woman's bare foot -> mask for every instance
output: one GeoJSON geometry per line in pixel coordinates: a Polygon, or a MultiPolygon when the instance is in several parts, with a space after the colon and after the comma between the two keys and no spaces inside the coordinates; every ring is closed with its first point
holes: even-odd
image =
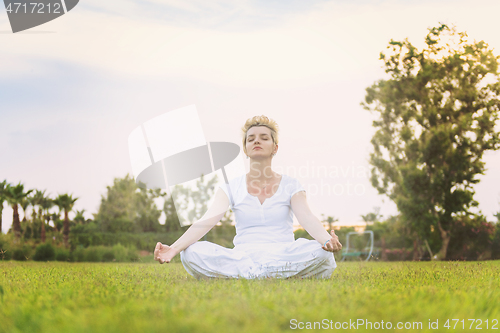
{"type": "Polygon", "coordinates": [[[169,263],[171,259],[172,258],[166,254],[172,249],[167,245],[163,244],[160,242],[158,242],[155,248],[154,253],[154,260],[159,262],[161,264],[165,263],[169,263]]]}

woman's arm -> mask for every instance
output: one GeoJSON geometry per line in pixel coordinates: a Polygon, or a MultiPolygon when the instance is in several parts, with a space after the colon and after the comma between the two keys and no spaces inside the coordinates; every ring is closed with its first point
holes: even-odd
{"type": "Polygon", "coordinates": [[[213,203],[204,215],[198,221],[194,222],[180,238],[170,246],[166,246],[160,243],[157,244],[155,251],[155,260],[162,262],[168,262],[179,253],[200,239],[208,232],[219,222],[226,212],[229,205],[229,200],[224,192],[220,188],[216,193],[213,203]]]}
{"type": "Polygon", "coordinates": [[[322,245],[325,250],[333,252],[339,251],[343,246],[338,242],[338,238],[333,231],[331,235],[325,230],[322,224],[316,216],[311,212],[306,199],[306,194],[303,190],[293,195],[291,199],[291,207],[293,212],[296,216],[299,223],[312,237],[322,245]]]}

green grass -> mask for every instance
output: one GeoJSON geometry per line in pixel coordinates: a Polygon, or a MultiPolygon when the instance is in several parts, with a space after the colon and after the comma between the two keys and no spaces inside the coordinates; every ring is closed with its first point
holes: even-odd
{"type": "MultiPolygon", "coordinates": [[[[340,323],[362,319],[374,322],[422,322],[424,330],[391,330],[396,331],[428,331],[428,322],[439,320],[439,331],[459,332],[463,329],[442,329],[446,319],[465,319],[465,327],[470,327],[466,319],[500,320],[500,261],[472,262],[356,262],[340,263],[330,280],[289,279],[285,280],[197,280],[188,275],[180,262],[161,266],[157,263],[96,263],[30,262],[0,261],[0,332],[104,332],[135,333],[158,332],[265,332],[298,331],[290,328],[292,319],[302,322],[320,322],[325,319],[340,323]]],[[[355,331],[365,331],[364,326],[355,331]]]]}

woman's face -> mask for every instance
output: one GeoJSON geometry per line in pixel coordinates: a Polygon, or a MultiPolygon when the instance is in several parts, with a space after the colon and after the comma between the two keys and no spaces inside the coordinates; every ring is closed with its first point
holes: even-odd
{"type": "Polygon", "coordinates": [[[255,126],[250,128],[247,132],[247,136],[246,145],[247,154],[250,158],[265,157],[270,157],[274,153],[275,147],[271,135],[271,131],[268,127],[264,126],[255,126]],[[256,148],[260,146],[260,149],[256,148]]]}

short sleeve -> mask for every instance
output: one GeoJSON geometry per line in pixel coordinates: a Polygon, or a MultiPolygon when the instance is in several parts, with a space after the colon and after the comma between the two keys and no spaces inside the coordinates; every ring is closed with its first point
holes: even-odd
{"type": "MultiPolygon", "coordinates": [[[[220,184],[219,187],[220,188],[223,190],[229,200],[230,208],[233,209],[233,205],[234,205],[232,200],[232,196],[229,195],[228,186],[228,184],[224,183],[222,184],[220,184]]],[[[231,192],[233,192],[232,190],[231,192]]]]}
{"type": "Polygon", "coordinates": [[[291,181],[292,185],[291,189],[292,189],[291,193],[290,198],[295,194],[298,192],[302,191],[306,191],[305,190],[298,180],[294,178],[293,177],[292,183],[291,181]]]}
{"type": "Polygon", "coordinates": [[[229,193],[227,188],[227,184],[223,183],[225,184],[220,184],[219,187],[220,188],[223,190],[226,195],[228,199],[230,198],[229,193]]]}

